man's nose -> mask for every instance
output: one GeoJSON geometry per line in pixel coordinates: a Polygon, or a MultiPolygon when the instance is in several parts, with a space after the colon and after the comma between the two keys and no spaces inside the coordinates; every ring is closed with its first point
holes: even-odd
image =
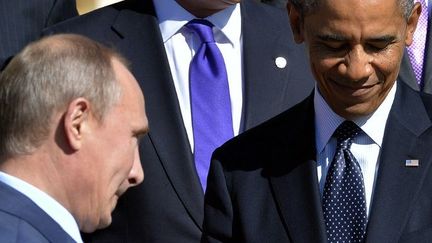
{"type": "Polygon", "coordinates": [[[135,154],[134,162],[129,174],[128,181],[131,187],[134,186],[135,186],[143,182],[144,178],[144,172],[142,167],[139,152],[137,147],[135,154]]]}
{"type": "Polygon", "coordinates": [[[373,68],[372,64],[373,56],[365,51],[362,46],[355,46],[346,56],[343,62],[339,66],[339,72],[345,77],[349,80],[355,82],[362,81],[369,78],[373,72],[373,68]]]}

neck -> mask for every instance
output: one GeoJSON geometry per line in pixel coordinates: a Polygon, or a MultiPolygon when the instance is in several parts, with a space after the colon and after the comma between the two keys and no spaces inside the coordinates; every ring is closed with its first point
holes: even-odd
{"type": "Polygon", "coordinates": [[[3,161],[0,167],[0,171],[20,179],[28,183],[45,192],[61,204],[68,210],[68,206],[66,203],[66,192],[62,182],[61,175],[52,160],[51,156],[50,156],[36,152],[29,155],[20,155],[3,161]]]}
{"type": "Polygon", "coordinates": [[[193,0],[194,1],[186,0],[176,0],[178,4],[186,10],[193,15],[198,18],[205,18],[225,9],[235,3],[225,3],[224,1],[214,0],[208,1],[209,3],[202,4],[197,1],[193,0]]]}

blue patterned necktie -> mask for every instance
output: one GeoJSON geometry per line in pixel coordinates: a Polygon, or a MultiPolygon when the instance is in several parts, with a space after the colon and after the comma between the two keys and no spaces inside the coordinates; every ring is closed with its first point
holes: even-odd
{"type": "Polygon", "coordinates": [[[348,121],[344,121],[336,130],[334,135],[337,139],[337,146],[335,155],[328,172],[325,183],[323,195],[323,208],[324,216],[327,232],[328,242],[363,242],[366,230],[367,221],[365,193],[363,177],[361,169],[357,161],[350,150],[353,138],[362,131],[355,123],[348,121]]]}
{"type": "Polygon", "coordinates": [[[192,120],[194,141],[194,156],[195,164],[200,181],[205,192],[208,172],[212,151],[229,139],[233,137],[233,129],[230,98],[227,74],[223,57],[215,42],[212,29],[213,25],[209,21],[200,19],[193,19],[186,26],[198,35],[202,43],[191,62],[189,71],[190,83],[190,89],[192,120]]]}

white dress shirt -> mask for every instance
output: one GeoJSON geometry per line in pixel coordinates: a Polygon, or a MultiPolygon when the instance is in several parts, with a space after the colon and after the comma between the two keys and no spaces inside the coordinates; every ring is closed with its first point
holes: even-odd
{"type": "MultiPolygon", "coordinates": [[[[198,49],[201,43],[198,37],[190,30],[183,26],[191,20],[196,18],[191,14],[180,6],[175,0],[153,0],[158,18],[159,24],[169,63],[182,115],[182,117],[189,140],[190,145],[193,151],[194,146],[189,88],[189,65],[195,53],[198,49]]],[[[242,93],[242,46],[241,23],[240,4],[235,4],[220,12],[205,18],[215,26],[213,30],[216,43],[224,58],[228,78],[232,112],[234,135],[238,134],[240,128],[243,98],[242,93]]]]}
{"type": "MultiPolygon", "coordinates": [[[[379,164],[378,162],[384,134],[385,127],[390,110],[393,103],[397,87],[396,81],[387,96],[383,102],[374,113],[366,117],[360,118],[352,121],[361,128],[363,132],[356,136],[353,140],[351,151],[357,160],[361,168],[363,174],[364,180],[366,199],[367,212],[369,216],[370,205],[373,195],[374,184],[379,164]]],[[[332,137],[333,133],[337,128],[345,119],[334,113],[325,101],[315,86],[314,102],[315,112],[315,119],[317,166],[320,192],[322,198],[327,172],[334,156],[336,148],[336,138],[332,137]]]]}
{"type": "Polygon", "coordinates": [[[30,184],[16,177],[12,176],[0,171],[0,181],[10,186],[25,195],[44,211],[56,222],[57,222],[64,231],[71,236],[72,239],[79,243],[83,243],[77,223],[71,214],[63,206],[50,196],[46,193],[37,188],[30,184]]]}

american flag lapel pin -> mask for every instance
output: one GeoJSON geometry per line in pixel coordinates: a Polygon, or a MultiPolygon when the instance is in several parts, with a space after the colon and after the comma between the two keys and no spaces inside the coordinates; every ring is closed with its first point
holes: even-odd
{"type": "Polygon", "coordinates": [[[405,161],[405,166],[408,167],[418,167],[419,165],[419,160],[417,159],[409,159],[405,161]]]}

